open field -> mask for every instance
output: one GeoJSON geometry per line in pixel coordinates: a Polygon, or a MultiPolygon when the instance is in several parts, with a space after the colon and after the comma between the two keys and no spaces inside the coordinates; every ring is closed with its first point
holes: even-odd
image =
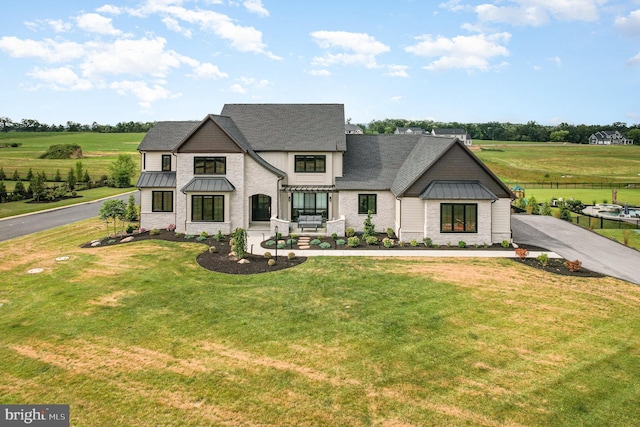
{"type": "Polygon", "coordinates": [[[70,403],[73,426],[120,425],[155,426],[250,425],[378,425],[382,426],[435,425],[635,425],[640,415],[640,287],[613,279],[581,279],[556,276],[504,259],[417,259],[313,258],[293,269],[254,276],[229,276],[198,268],[193,258],[205,248],[197,244],[148,241],[104,248],[80,249],[79,244],[104,236],[104,224],[91,220],[0,244],[0,403],[35,402],[70,403]],[[45,269],[41,274],[28,274],[33,267],[45,269]]]}
{"type": "MultiPolygon", "coordinates": [[[[606,199],[607,203],[612,203],[612,189],[540,189],[534,188],[532,189],[526,189],[525,196],[527,198],[534,196],[536,200],[540,203],[554,199],[562,198],[566,200],[573,198],[577,200],[581,200],[584,204],[591,205],[594,201],[597,203],[603,203],[606,199]]],[[[631,206],[640,206],[640,188],[636,189],[617,189],[617,203],[623,205],[627,203],[631,206]]]]}
{"type": "Polygon", "coordinates": [[[0,134],[0,144],[16,142],[23,145],[16,147],[0,148],[0,165],[8,177],[12,177],[15,170],[19,171],[23,181],[30,167],[34,173],[44,171],[51,179],[58,169],[64,181],[69,170],[74,167],[77,159],[68,159],[58,160],[37,158],[42,154],[52,145],[59,144],[77,144],[82,148],[85,158],[81,159],[84,169],[88,171],[92,180],[97,180],[103,175],[109,175],[109,167],[120,153],[130,154],[135,162],[139,165],[140,157],[136,149],[143,137],[143,133],[104,134],[98,133],[29,133],[12,132],[5,134],[0,134]]]}
{"type": "Polygon", "coordinates": [[[538,182],[640,182],[640,146],[595,146],[591,145],[555,144],[534,145],[530,144],[504,144],[487,146],[482,150],[483,141],[476,141],[473,150],[494,173],[507,183],[538,182]]]}

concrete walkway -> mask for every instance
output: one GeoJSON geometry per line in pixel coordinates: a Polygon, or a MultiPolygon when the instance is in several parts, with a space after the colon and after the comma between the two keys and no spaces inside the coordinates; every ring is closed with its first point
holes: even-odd
{"type": "Polygon", "coordinates": [[[546,248],[569,260],[580,260],[584,268],[603,274],[625,280],[635,284],[640,284],[640,252],[576,225],[550,216],[530,215],[512,215],[512,226],[513,240],[520,243],[546,248]]]}

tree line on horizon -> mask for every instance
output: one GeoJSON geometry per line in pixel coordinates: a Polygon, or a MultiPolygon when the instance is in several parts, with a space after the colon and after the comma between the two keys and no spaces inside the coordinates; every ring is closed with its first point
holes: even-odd
{"type": "MultiPolygon", "coordinates": [[[[615,122],[609,125],[575,125],[564,123],[552,126],[548,125],[542,125],[534,121],[530,121],[524,124],[505,122],[467,123],[455,122],[442,122],[425,120],[387,119],[381,120],[374,120],[367,124],[357,124],[366,134],[393,134],[398,127],[417,127],[429,132],[434,128],[451,128],[464,129],[471,139],[477,140],[539,142],[566,142],[582,144],[588,143],[588,137],[599,131],[608,130],[613,131],[617,130],[628,138],[633,140],[635,145],[640,145],[640,124],[627,125],[623,122],[615,122]]],[[[94,121],[91,125],[68,121],[64,125],[46,124],[34,119],[22,119],[16,122],[7,117],[0,117],[0,131],[6,133],[11,131],[18,132],[85,132],[108,133],[145,133],[157,122],[120,122],[115,125],[101,124],[94,121]]]]}
{"type": "Polygon", "coordinates": [[[393,134],[398,127],[408,128],[412,127],[421,128],[428,132],[434,129],[449,128],[464,129],[471,139],[478,140],[509,141],[552,142],[566,142],[582,144],[587,144],[590,136],[599,131],[618,131],[629,139],[633,139],[635,145],[640,145],[640,124],[628,125],[622,122],[616,122],[610,125],[574,125],[563,123],[554,126],[542,125],[534,121],[530,121],[525,124],[520,124],[496,122],[476,123],[444,122],[425,120],[386,119],[382,120],[375,120],[366,125],[362,124],[356,124],[362,128],[364,133],[373,134],[393,134]]]}

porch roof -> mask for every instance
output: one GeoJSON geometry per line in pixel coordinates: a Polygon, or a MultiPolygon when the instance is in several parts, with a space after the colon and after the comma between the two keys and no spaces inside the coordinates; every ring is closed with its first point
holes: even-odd
{"type": "Polygon", "coordinates": [[[176,172],[142,172],[136,184],[136,188],[168,188],[176,186],[176,172]]]}
{"type": "Polygon", "coordinates": [[[184,193],[191,192],[231,192],[235,190],[235,187],[224,177],[195,177],[184,186],[180,191],[184,193]]]}
{"type": "Polygon", "coordinates": [[[334,185],[282,185],[282,190],[286,192],[292,192],[290,193],[299,192],[335,192],[337,191],[334,185]]]}
{"type": "Polygon", "coordinates": [[[420,199],[431,200],[498,200],[497,196],[481,183],[476,181],[433,181],[420,195],[420,199]]]}

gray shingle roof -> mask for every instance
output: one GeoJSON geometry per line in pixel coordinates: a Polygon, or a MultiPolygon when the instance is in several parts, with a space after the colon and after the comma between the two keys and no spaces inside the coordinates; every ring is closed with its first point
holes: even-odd
{"type": "Polygon", "coordinates": [[[406,158],[420,139],[422,135],[391,135],[349,134],[347,138],[347,150],[343,156],[343,177],[336,178],[336,190],[389,190],[406,158]]]}
{"type": "Polygon", "coordinates": [[[256,152],[265,151],[342,151],[346,150],[344,108],[343,104],[225,104],[220,115],[231,117],[250,145],[256,152]]]}
{"type": "Polygon", "coordinates": [[[142,172],[136,184],[136,188],[162,188],[175,187],[176,183],[176,172],[142,172]]]}
{"type": "Polygon", "coordinates": [[[499,198],[496,195],[479,182],[465,181],[432,181],[420,195],[420,199],[435,200],[496,200],[499,198]]]}
{"type": "Polygon", "coordinates": [[[406,158],[400,168],[390,189],[397,196],[402,195],[419,177],[423,175],[426,171],[451,145],[456,143],[454,138],[439,137],[433,136],[422,136],[406,158]]]}
{"type": "Polygon", "coordinates": [[[235,188],[225,177],[195,177],[184,186],[180,191],[184,193],[191,192],[231,192],[235,190],[235,188]]]}
{"type": "Polygon", "coordinates": [[[171,151],[201,122],[195,121],[163,121],[157,123],[148,131],[138,147],[138,151],[171,151]]]}

